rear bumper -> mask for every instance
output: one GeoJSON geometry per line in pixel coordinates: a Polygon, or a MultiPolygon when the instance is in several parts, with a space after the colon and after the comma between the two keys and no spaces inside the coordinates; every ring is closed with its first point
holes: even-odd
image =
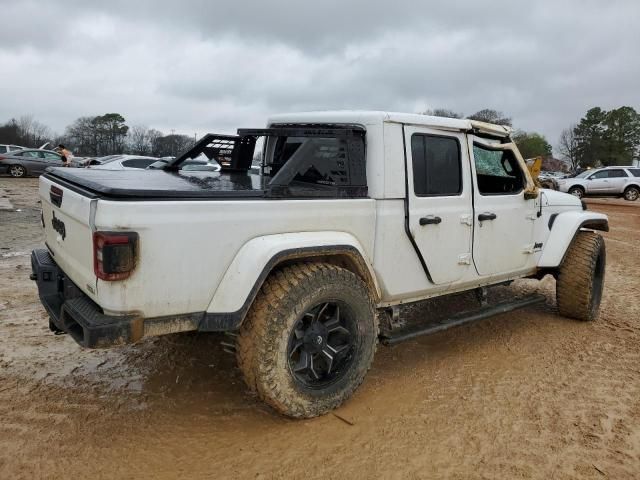
{"type": "Polygon", "coordinates": [[[144,319],[135,315],[121,316],[108,316],[70,280],[55,262],[47,249],[35,249],[31,256],[32,274],[31,278],[37,283],[40,300],[50,316],[50,328],[54,331],[60,331],[70,334],[74,340],[84,347],[89,348],[103,348],[135,342],[144,336],[144,319]]]}

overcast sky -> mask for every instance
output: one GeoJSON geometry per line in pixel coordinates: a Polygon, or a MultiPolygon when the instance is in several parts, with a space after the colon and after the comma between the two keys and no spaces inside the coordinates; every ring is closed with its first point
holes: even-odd
{"type": "Polygon", "coordinates": [[[612,108],[628,104],[640,111],[640,0],[443,1],[439,2],[358,0],[220,2],[208,0],[0,0],[0,122],[29,113],[59,133],[78,116],[120,112],[130,125],[141,124],[169,132],[190,134],[262,126],[270,113],[335,109],[372,109],[412,112],[443,106],[468,115],[482,108],[495,108],[512,117],[516,127],[544,133],[555,147],[561,129],[578,120],[590,106],[612,108]]]}

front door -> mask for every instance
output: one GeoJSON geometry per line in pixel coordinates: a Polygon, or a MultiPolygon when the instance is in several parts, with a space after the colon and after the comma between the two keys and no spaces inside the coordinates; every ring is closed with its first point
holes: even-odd
{"type": "Polygon", "coordinates": [[[511,147],[469,135],[469,149],[472,153],[472,165],[474,172],[474,221],[473,258],[478,274],[483,276],[509,273],[526,269],[536,247],[533,243],[534,223],[536,217],[536,201],[524,199],[526,177],[511,147]]]}
{"type": "Polygon", "coordinates": [[[602,194],[607,192],[610,190],[609,183],[609,175],[607,170],[603,170],[596,172],[588,177],[585,183],[585,189],[588,194],[602,194]]]}
{"type": "Polygon", "coordinates": [[[437,284],[446,284],[458,280],[471,268],[472,208],[472,194],[469,163],[464,133],[445,133],[427,128],[404,126],[405,137],[407,168],[408,227],[415,244],[423,259],[432,281],[437,284]]]}

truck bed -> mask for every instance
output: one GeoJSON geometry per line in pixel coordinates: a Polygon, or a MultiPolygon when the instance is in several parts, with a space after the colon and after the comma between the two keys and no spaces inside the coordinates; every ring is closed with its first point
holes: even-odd
{"type": "Polygon", "coordinates": [[[214,172],[147,170],[112,171],[96,169],[59,168],[48,169],[45,176],[83,194],[94,197],[106,197],[112,199],[199,199],[229,197],[234,198],[263,197],[265,193],[263,179],[258,173],[214,172]]]}

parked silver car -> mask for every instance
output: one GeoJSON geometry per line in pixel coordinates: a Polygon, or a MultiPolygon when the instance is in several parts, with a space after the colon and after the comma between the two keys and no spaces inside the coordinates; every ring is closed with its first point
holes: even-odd
{"type": "Polygon", "coordinates": [[[559,191],[571,194],[579,198],[586,196],[610,196],[623,197],[627,200],[634,201],[640,198],[640,168],[634,167],[606,167],[602,168],[587,170],[574,177],[559,179],[557,182],[559,191]]]}
{"type": "Polygon", "coordinates": [[[38,176],[44,172],[46,168],[54,166],[63,166],[63,161],[61,155],[53,151],[37,149],[26,149],[22,150],[17,150],[6,153],[0,154],[0,173],[8,173],[13,177],[38,176]]]}

